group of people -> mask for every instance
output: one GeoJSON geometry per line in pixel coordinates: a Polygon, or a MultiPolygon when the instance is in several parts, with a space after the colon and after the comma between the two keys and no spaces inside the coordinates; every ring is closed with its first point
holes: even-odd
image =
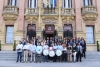
{"type": "Polygon", "coordinates": [[[62,37],[54,37],[56,38],[51,37],[47,37],[47,39],[41,39],[40,37],[34,38],[36,37],[32,37],[30,40],[30,38],[26,38],[26,40],[24,37],[22,41],[19,41],[19,43],[16,47],[17,53],[17,60],[16,62],[20,61],[20,62],[24,61],[22,62],[28,62],[28,61],[32,62],[32,61],[37,63],[38,62],[43,62],[41,61],[46,62],[70,62],[74,61],[72,62],[76,62],[80,61],[81,63],[82,59],[81,59],[82,57],[86,58],[85,51],[86,53],[86,44],[84,38],[79,38],[81,37],[77,38],[78,37],[72,38],[67,38],[67,37],[62,39],[62,37]]]}

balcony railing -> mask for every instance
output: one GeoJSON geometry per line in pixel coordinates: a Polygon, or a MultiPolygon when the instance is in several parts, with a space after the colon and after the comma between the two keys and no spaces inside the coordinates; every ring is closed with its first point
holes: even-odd
{"type": "Polygon", "coordinates": [[[25,15],[38,15],[38,11],[39,13],[38,8],[27,8],[25,12],[25,15]]]}
{"type": "Polygon", "coordinates": [[[82,8],[82,14],[87,13],[97,13],[97,8],[94,6],[85,6],[83,7],[82,8]]]}
{"type": "Polygon", "coordinates": [[[17,8],[19,7],[13,6],[4,6],[3,13],[4,14],[18,14],[19,9],[17,8]]]}
{"type": "Polygon", "coordinates": [[[40,14],[45,15],[58,15],[58,8],[51,8],[53,9],[49,8],[42,8],[42,13],[40,14]]]}
{"type": "Polygon", "coordinates": [[[62,9],[61,14],[62,15],[75,15],[75,12],[73,8],[60,8],[62,9]]]}
{"type": "Polygon", "coordinates": [[[82,7],[82,16],[85,21],[95,21],[96,20],[98,15],[97,10],[98,9],[94,6],[86,6],[82,7]]]}

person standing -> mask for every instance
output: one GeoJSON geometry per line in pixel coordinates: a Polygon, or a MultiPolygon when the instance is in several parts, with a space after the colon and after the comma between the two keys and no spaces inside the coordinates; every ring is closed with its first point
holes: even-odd
{"type": "Polygon", "coordinates": [[[34,63],[35,61],[35,56],[36,48],[36,44],[35,46],[33,41],[31,41],[29,54],[30,56],[30,62],[32,62],[34,58],[34,63]]]}
{"type": "Polygon", "coordinates": [[[85,59],[86,57],[86,52],[85,54],[86,50],[86,43],[84,39],[82,41],[82,49],[83,47],[82,55],[85,59]]]}
{"type": "MultiPolygon", "coordinates": [[[[52,44],[51,44],[49,48],[49,52],[52,51],[54,51],[54,48],[52,44]]],[[[51,63],[53,60],[53,56],[52,58],[49,54],[49,59],[51,63]]]]}
{"type": "Polygon", "coordinates": [[[67,45],[63,46],[62,57],[62,61],[65,62],[67,61],[67,50],[66,46],[67,45]]]}
{"type": "MultiPolygon", "coordinates": [[[[57,43],[55,43],[53,47],[54,48],[54,52],[56,53],[57,47],[57,43]]],[[[57,55],[55,53],[55,57],[54,55],[53,59],[54,57],[53,62],[55,62],[57,61],[57,55]]]]}
{"type": "Polygon", "coordinates": [[[68,62],[71,62],[72,60],[72,47],[69,43],[67,48],[68,52],[68,62]]]}
{"type": "Polygon", "coordinates": [[[41,64],[42,58],[42,47],[40,43],[39,42],[36,48],[36,51],[37,55],[36,56],[37,58],[36,63],[39,61],[41,64]]]}
{"type": "Polygon", "coordinates": [[[76,55],[78,50],[76,45],[75,42],[72,48],[72,55],[74,59],[74,64],[76,60],[76,55]]]}
{"type": "MultiPolygon", "coordinates": [[[[56,48],[62,52],[63,51],[63,47],[60,42],[58,45],[58,48],[56,48]]],[[[58,56],[58,61],[61,62],[62,60],[62,55],[60,56],[58,56]]]]}
{"type": "Polygon", "coordinates": [[[77,57],[77,62],[78,62],[79,58],[81,63],[82,51],[82,45],[81,47],[80,42],[77,47],[78,48],[77,57]]]}
{"type": "MultiPolygon", "coordinates": [[[[43,51],[46,50],[48,51],[49,47],[46,43],[43,45],[43,51]]],[[[48,55],[44,55],[44,62],[47,62],[48,60],[48,55]]]]}
{"type": "Polygon", "coordinates": [[[19,43],[16,47],[17,53],[17,61],[15,62],[18,62],[19,60],[20,57],[20,62],[22,61],[22,53],[23,43],[22,45],[20,40],[19,43]]]}
{"type": "Polygon", "coordinates": [[[24,62],[27,62],[28,61],[28,57],[29,45],[30,47],[29,42],[26,42],[26,43],[23,48],[24,52],[24,62]]]}

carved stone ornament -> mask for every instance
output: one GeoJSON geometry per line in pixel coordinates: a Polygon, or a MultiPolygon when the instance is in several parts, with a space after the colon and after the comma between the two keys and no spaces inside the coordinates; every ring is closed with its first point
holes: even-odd
{"type": "Polygon", "coordinates": [[[11,21],[15,21],[17,19],[18,15],[19,8],[15,6],[6,5],[8,6],[4,6],[3,13],[2,14],[3,18],[5,21],[9,21],[10,20],[11,21]]]}
{"type": "Polygon", "coordinates": [[[96,6],[86,6],[82,7],[82,16],[85,21],[95,21],[96,20],[98,15],[96,6]]]}
{"type": "Polygon", "coordinates": [[[85,14],[87,15],[82,15],[83,19],[86,21],[95,21],[96,20],[98,15],[96,14],[85,14]]]}
{"type": "Polygon", "coordinates": [[[57,20],[53,19],[46,19],[41,21],[45,24],[56,24],[57,22],[57,20]]]}
{"type": "Polygon", "coordinates": [[[8,14],[3,14],[3,19],[6,21],[15,21],[16,20],[18,15],[8,14]]]}

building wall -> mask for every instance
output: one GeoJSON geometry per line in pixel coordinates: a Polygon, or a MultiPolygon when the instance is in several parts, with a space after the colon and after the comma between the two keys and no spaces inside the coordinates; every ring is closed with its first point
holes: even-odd
{"type": "MultiPolygon", "coordinates": [[[[83,17],[82,19],[81,10],[82,6],[83,8],[82,1],[83,0],[71,0],[73,1],[72,4],[72,8],[76,9],[75,10],[75,18],[69,22],[69,21],[66,20],[66,17],[64,20],[62,16],[61,17],[61,13],[62,1],[61,0],[57,0],[57,6],[58,16],[50,16],[50,17],[42,15],[44,16],[41,16],[41,14],[43,10],[42,4],[42,0],[38,0],[38,11],[39,15],[38,15],[37,19],[35,19],[33,20],[33,24],[36,24],[36,30],[37,36],[42,36],[41,32],[43,32],[41,31],[45,28],[45,24],[42,21],[43,18],[44,20],[50,18],[48,19],[53,19],[57,20],[57,23],[53,25],[55,25],[55,28],[58,32],[58,36],[63,36],[63,25],[69,23],[67,24],[72,24],[73,28],[73,36],[76,37],[74,36],[79,37],[84,37],[86,40],[86,25],[94,26],[95,41],[97,41],[98,40],[100,44],[100,36],[99,38],[100,32],[100,21],[99,23],[100,19],[100,7],[99,9],[100,3],[99,5],[100,1],[100,0],[93,0],[93,5],[97,7],[97,9],[98,15],[97,20],[93,21],[84,21],[83,17]]],[[[27,9],[28,0],[18,0],[18,4],[19,12],[17,19],[18,20],[12,21],[6,21],[4,20],[2,15],[3,9],[3,7],[7,5],[7,0],[0,0],[0,39],[3,47],[1,48],[4,50],[8,49],[7,50],[9,49],[5,48],[8,46],[5,42],[6,32],[6,27],[4,26],[9,25],[14,25],[14,39],[15,41],[17,37],[21,37],[20,38],[18,41],[17,39],[17,44],[19,40],[26,37],[27,27],[28,24],[31,24],[30,21],[26,20],[24,15],[25,13],[25,9],[27,9]]],[[[96,50],[96,43],[94,44],[87,44],[88,51],[89,50],[96,50]]],[[[12,49],[12,45],[11,47],[10,45],[9,50],[11,49],[12,49]]]]}

